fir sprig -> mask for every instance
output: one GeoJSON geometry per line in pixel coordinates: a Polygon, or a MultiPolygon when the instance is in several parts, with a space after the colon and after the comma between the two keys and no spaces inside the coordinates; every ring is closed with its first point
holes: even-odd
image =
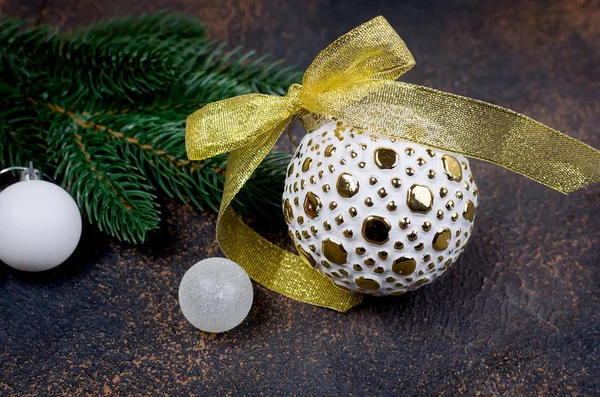
{"type": "MultiPolygon", "coordinates": [[[[295,70],[238,48],[230,50],[222,43],[206,41],[203,26],[192,18],[175,14],[160,13],[155,15],[107,21],[72,33],[61,33],[47,26],[28,28],[21,20],[0,19],[0,162],[3,166],[27,164],[31,161],[58,180],[74,196],[89,220],[108,233],[124,241],[143,242],[148,232],[158,226],[160,214],[155,195],[160,192],[201,208],[218,209],[224,182],[226,157],[220,156],[201,162],[188,161],[185,151],[185,120],[188,114],[207,103],[250,92],[284,94],[288,86],[299,79],[300,74],[295,70]]],[[[279,214],[280,196],[285,176],[284,171],[290,156],[282,153],[272,153],[263,162],[234,202],[235,209],[249,216],[279,214]]]]}

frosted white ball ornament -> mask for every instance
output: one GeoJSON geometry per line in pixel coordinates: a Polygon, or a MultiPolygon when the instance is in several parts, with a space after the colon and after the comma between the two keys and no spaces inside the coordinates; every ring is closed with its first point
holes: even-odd
{"type": "Polygon", "coordinates": [[[179,301],[181,309],[186,319],[193,325],[201,330],[214,333],[227,331],[237,326],[247,317],[253,302],[253,286],[246,272],[236,263],[224,258],[215,257],[203,260],[195,264],[184,274],[179,287],[179,301]]]}
{"type": "Polygon", "coordinates": [[[36,272],[43,271],[56,267],[69,258],[77,246],[81,236],[82,226],[81,214],[77,205],[73,199],[65,190],[53,183],[37,179],[26,177],[22,181],[11,185],[0,192],[0,261],[16,269],[29,272],[36,272]]]}
{"type": "Polygon", "coordinates": [[[300,256],[339,286],[348,290],[376,295],[399,295],[431,282],[444,273],[462,252],[471,235],[478,199],[478,191],[467,159],[463,156],[359,129],[340,121],[330,121],[306,135],[301,142],[289,166],[282,201],[284,217],[300,256]]]}

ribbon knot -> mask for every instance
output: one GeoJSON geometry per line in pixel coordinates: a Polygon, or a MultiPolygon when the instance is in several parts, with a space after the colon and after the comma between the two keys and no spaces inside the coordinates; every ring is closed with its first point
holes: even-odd
{"type": "Polygon", "coordinates": [[[242,266],[254,280],[269,288],[296,299],[317,305],[345,311],[360,302],[360,295],[337,288],[330,280],[293,255],[273,245],[242,222],[229,207],[231,201],[266,155],[295,114],[310,113],[321,119],[339,119],[357,127],[390,136],[492,162],[564,193],[572,191],[600,180],[600,152],[576,140],[518,113],[491,104],[425,87],[394,81],[414,65],[414,59],[403,41],[383,17],[377,17],[344,35],[318,54],[304,74],[302,84],[293,84],[284,97],[255,94],[249,94],[209,104],[188,117],[186,129],[186,145],[189,159],[200,160],[222,153],[229,152],[225,185],[217,225],[217,238],[225,254],[242,266]]]}

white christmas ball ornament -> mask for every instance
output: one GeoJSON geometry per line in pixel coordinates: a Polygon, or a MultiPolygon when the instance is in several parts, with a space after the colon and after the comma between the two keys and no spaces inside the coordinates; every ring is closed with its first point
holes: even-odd
{"type": "Polygon", "coordinates": [[[31,272],[35,272],[47,270],[57,266],[69,258],[75,249],[80,239],[82,228],[82,221],[78,206],[70,195],[60,187],[52,183],[40,180],[31,180],[16,183],[9,186],[0,193],[0,261],[16,269],[31,272]]]}
{"type": "Polygon", "coordinates": [[[440,276],[462,252],[471,234],[478,198],[478,193],[467,159],[459,155],[358,129],[339,121],[332,121],[309,133],[303,138],[289,166],[282,203],[285,219],[300,255],[339,286],[354,291],[376,295],[399,295],[428,283],[440,276]]]}
{"type": "Polygon", "coordinates": [[[252,284],[246,272],[237,264],[227,259],[215,257],[203,260],[197,263],[186,272],[181,281],[179,289],[179,301],[181,309],[185,317],[192,325],[206,332],[222,332],[227,331],[237,326],[245,319],[249,312],[253,301],[253,289],[252,284]]]}

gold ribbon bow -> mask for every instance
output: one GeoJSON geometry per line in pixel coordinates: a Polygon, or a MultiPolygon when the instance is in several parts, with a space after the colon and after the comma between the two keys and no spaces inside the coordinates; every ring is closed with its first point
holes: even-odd
{"type": "Polygon", "coordinates": [[[394,137],[492,162],[564,193],[572,191],[600,180],[600,152],[587,145],[516,112],[484,102],[420,86],[393,81],[414,65],[414,59],[402,40],[383,17],[377,17],[342,36],[318,55],[304,74],[302,85],[293,84],[284,97],[249,94],[209,104],[188,117],[186,131],[186,143],[189,159],[200,160],[229,151],[225,186],[217,223],[217,238],[225,254],[244,268],[251,278],[268,288],[301,301],[345,312],[360,302],[362,295],[343,290],[298,257],[276,246],[260,236],[238,218],[229,206],[233,198],[249,178],[295,115],[309,113],[325,119],[339,119],[357,127],[394,137]]]}

